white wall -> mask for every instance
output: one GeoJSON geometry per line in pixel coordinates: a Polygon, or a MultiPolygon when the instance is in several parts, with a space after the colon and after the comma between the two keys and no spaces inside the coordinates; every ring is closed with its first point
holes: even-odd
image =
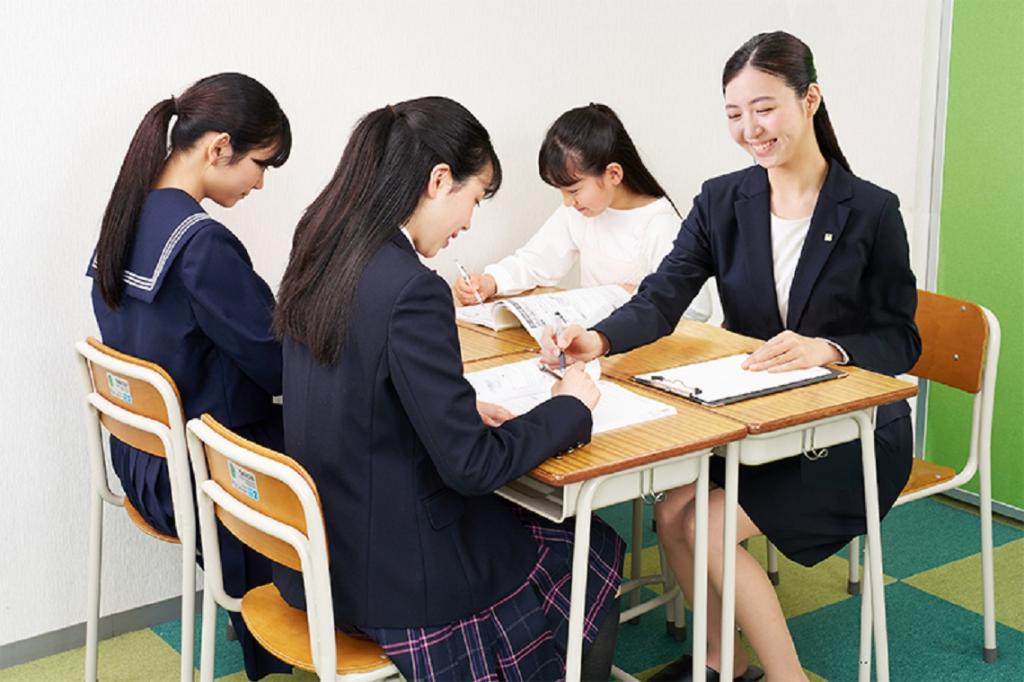
{"type": "MultiPolygon", "coordinates": [[[[294,124],[295,142],[290,163],[268,175],[266,188],[229,213],[213,208],[249,247],[257,269],[275,288],[284,269],[294,222],[331,173],[353,123],[362,113],[386,103],[428,94],[446,94],[464,103],[490,129],[506,172],[503,191],[479,210],[473,228],[436,260],[437,269],[451,280],[453,254],[475,270],[523,242],[557,204],[559,195],[536,177],[536,151],[548,124],[566,108],[597,100],[616,108],[655,174],[685,212],[702,179],[746,165],[749,161],[727,136],[718,81],[724,61],[750,34],[783,28],[800,36],[814,48],[825,96],[844,150],[857,173],[899,193],[913,243],[915,267],[923,273],[926,234],[939,6],[926,0],[707,2],[479,2],[275,3],[267,2],[83,3],[28,0],[0,4],[0,154],[0,299],[4,389],[0,397],[0,425],[6,437],[0,460],[0,645],[80,622],[84,616],[87,513],[87,472],[71,342],[95,331],[84,272],[108,193],[131,135],[148,106],[212,72],[237,69],[258,78],[274,91],[294,124]]],[[[109,613],[167,598],[177,592],[176,549],[142,538],[119,513],[107,515],[103,612],[109,613]]]]}

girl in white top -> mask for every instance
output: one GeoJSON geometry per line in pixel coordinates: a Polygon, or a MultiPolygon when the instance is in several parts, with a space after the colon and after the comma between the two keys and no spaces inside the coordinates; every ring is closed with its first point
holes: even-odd
{"type": "MultiPolygon", "coordinates": [[[[582,287],[619,283],[631,291],[648,274],[654,271],[671,248],[680,226],[680,217],[666,193],[643,164],[632,141],[617,115],[606,105],[593,103],[563,113],[548,130],[538,157],[541,179],[560,190],[564,202],[524,246],[513,254],[469,276],[469,282],[457,277],[454,287],[457,298],[464,304],[477,303],[477,293],[484,300],[496,295],[516,294],[537,286],[555,286],[579,259],[582,287]]],[[[705,286],[685,314],[687,319],[707,320],[712,312],[710,296],[705,286]]]]}

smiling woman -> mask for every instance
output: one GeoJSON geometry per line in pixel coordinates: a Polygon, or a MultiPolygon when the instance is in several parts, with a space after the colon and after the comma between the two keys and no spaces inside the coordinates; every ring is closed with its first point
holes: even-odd
{"type": "MultiPolygon", "coordinates": [[[[735,142],[752,154],[755,166],[705,181],[671,251],[657,271],[644,280],[634,298],[588,332],[573,326],[558,337],[541,339],[545,360],[551,364],[561,348],[572,361],[585,361],[602,354],[625,352],[671,333],[691,298],[709,277],[717,277],[727,329],[766,341],[743,364],[749,370],[778,371],[845,362],[890,375],[909,371],[921,351],[915,320],[916,281],[909,267],[907,239],[895,195],[851,174],[825,111],[809,48],[793,35],[777,32],[755,35],[727,61],[722,77],[729,130],[735,142]]],[[[738,540],[762,534],[791,559],[808,566],[821,562],[866,530],[859,443],[855,441],[829,448],[830,456],[811,461],[801,457],[740,469],[738,540]]],[[[756,561],[739,546],[736,567],[736,618],[766,669],[768,679],[806,679],[772,585],[756,561]]],[[[887,513],[909,476],[911,452],[909,406],[903,401],[877,409],[875,443],[880,510],[887,513]]],[[[660,541],[683,590],[692,594],[694,485],[672,490],[654,509],[660,541]]],[[[709,624],[719,622],[722,555],[721,534],[709,533],[709,624]]],[[[690,679],[692,660],[685,656],[654,675],[651,680],[690,679]]],[[[719,679],[720,630],[710,626],[707,679],[719,679]]],[[[741,647],[735,649],[733,665],[743,681],[760,679],[762,672],[749,664],[741,647]]],[[[710,525],[719,528],[724,514],[724,490],[717,489],[710,495],[710,525]]],[[[721,458],[713,458],[710,478],[721,487],[726,482],[721,458]]]]}

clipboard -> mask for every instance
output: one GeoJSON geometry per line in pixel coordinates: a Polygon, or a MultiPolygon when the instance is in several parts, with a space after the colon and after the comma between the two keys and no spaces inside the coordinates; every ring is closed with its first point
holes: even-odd
{"type": "Polygon", "coordinates": [[[826,367],[818,367],[781,373],[753,372],[741,369],[740,365],[750,354],[740,354],[633,376],[633,381],[689,400],[698,404],[710,407],[716,407],[846,376],[845,372],[826,367]]]}

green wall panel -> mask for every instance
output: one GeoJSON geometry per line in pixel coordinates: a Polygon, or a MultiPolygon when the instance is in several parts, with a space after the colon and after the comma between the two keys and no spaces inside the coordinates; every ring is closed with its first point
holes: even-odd
{"type": "MultiPolygon", "coordinates": [[[[993,491],[995,499],[1024,509],[1024,3],[1019,0],[958,0],[954,3],[938,271],[938,292],[983,304],[995,313],[1002,326],[1002,346],[996,395],[992,448],[993,460],[993,491]]],[[[929,459],[959,467],[967,453],[971,403],[968,395],[940,386],[929,388],[926,440],[929,459]]],[[[977,492],[976,480],[966,488],[977,492]]]]}

